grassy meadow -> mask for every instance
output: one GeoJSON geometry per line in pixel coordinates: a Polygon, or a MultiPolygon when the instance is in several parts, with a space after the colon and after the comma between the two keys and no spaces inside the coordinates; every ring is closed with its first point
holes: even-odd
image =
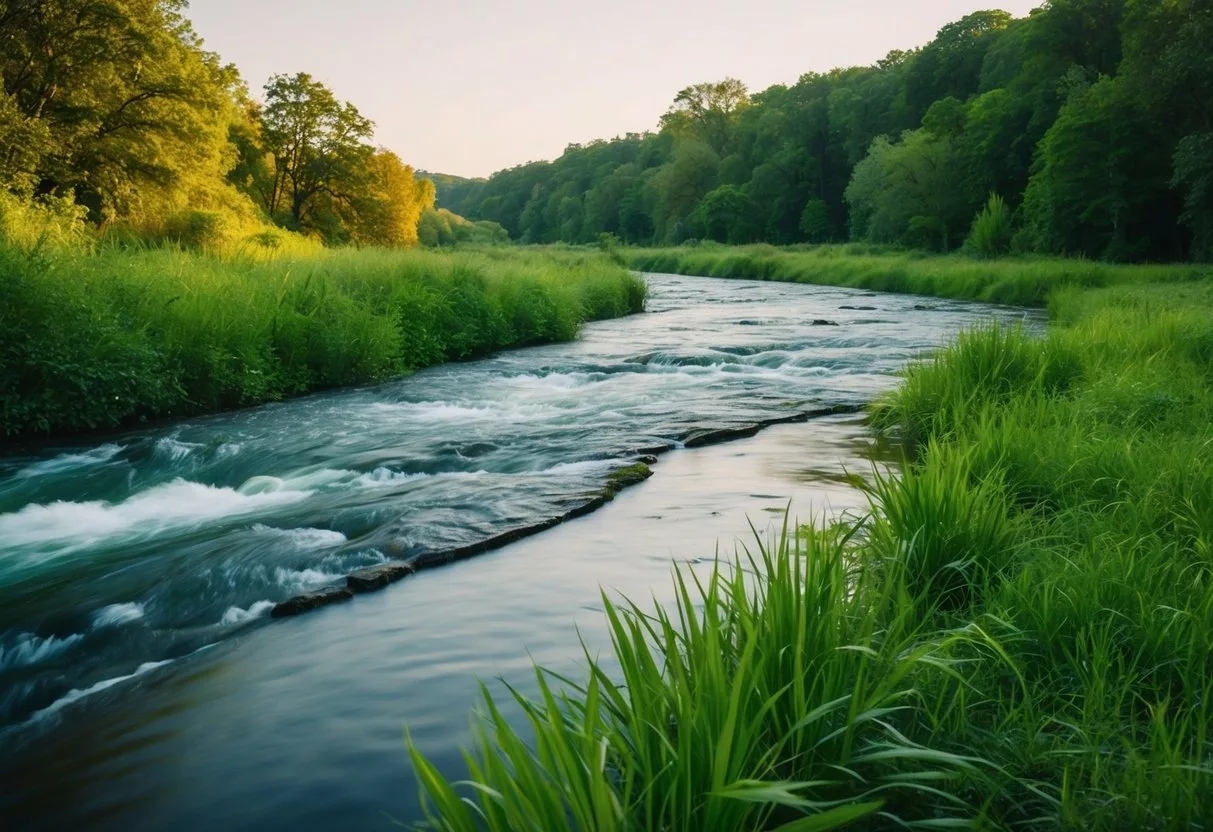
{"type": "Polygon", "coordinates": [[[191,253],[172,246],[101,244],[89,246],[0,245],[0,423],[0,436],[25,438],[124,425],[152,418],[179,417],[252,405],[325,388],[380,381],[436,363],[473,357],[503,348],[573,339],[581,322],[624,315],[642,310],[646,291],[643,282],[600,253],[495,249],[469,253],[344,249],[272,257],[191,253]]]}
{"type": "MultiPolygon", "coordinates": [[[[1213,817],[1213,282],[1151,284],[1155,272],[1143,269],[1144,282],[1096,289],[1058,288],[1048,298],[1053,325],[1043,339],[1012,328],[985,328],[964,333],[932,359],[908,368],[901,388],[872,407],[874,428],[901,437],[907,456],[897,477],[868,476],[869,516],[795,531],[719,562],[709,578],[676,572],[678,602],[663,607],[604,597],[618,674],[587,653],[585,677],[570,680],[537,670],[539,696],[519,698],[530,723],[518,728],[505,720],[487,687],[466,783],[453,783],[411,749],[431,825],[442,830],[505,829],[692,830],[881,828],[1100,829],[1209,829],[1213,817]]],[[[985,296],[997,286],[1015,286],[1016,264],[996,264],[956,296],[985,296]]],[[[1097,285],[1121,283],[1122,271],[1080,262],[1071,267],[1097,285]]],[[[921,291],[929,265],[906,258],[896,285],[921,291]]],[[[667,272],[694,261],[654,252],[645,267],[667,272]]],[[[718,252],[718,262],[746,262],[753,254],[718,252]]],[[[784,262],[807,264],[820,254],[788,254],[784,262]]]]}
{"type": "Polygon", "coordinates": [[[727,246],[704,242],[696,246],[626,250],[631,267],[643,272],[709,276],[832,285],[886,292],[907,293],[1043,308],[1053,290],[1068,287],[1093,288],[1138,283],[1185,281],[1213,276],[1213,266],[1206,264],[1124,265],[1072,258],[1038,257],[979,259],[960,254],[945,256],[920,251],[864,244],[777,247],[769,245],[727,246]]]}

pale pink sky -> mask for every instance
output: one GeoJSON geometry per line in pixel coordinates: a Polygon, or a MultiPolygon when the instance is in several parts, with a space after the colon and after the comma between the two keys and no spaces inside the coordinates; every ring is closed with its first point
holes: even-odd
{"type": "Polygon", "coordinates": [[[310,72],[376,122],[376,139],[416,168],[475,177],[531,160],[556,158],[567,144],[652,129],[677,91],[693,83],[737,76],[755,92],[775,83],[792,83],[805,72],[872,63],[894,48],[909,49],[929,41],[941,26],[979,8],[1000,8],[1022,17],[1041,0],[798,0],[749,0],[742,2],[663,0],[621,0],[611,3],[540,0],[499,3],[445,0],[194,0],[188,13],[207,46],[237,66],[255,93],[272,73],[310,72]]]}

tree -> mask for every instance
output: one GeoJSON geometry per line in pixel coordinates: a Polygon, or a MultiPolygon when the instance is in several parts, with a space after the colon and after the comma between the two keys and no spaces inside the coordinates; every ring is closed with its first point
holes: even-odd
{"type": "Polygon", "coordinates": [[[359,194],[367,186],[369,165],[374,152],[369,142],[374,127],[351,103],[338,101],[329,89],[304,72],[293,76],[275,75],[265,86],[266,103],[261,117],[264,147],[274,158],[274,175],[265,203],[266,212],[298,230],[318,231],[329,240],[337,233],[342,220],[352,213],[359,194]]]}
{"type": "Polygon", "coordinates": [[[878,138],[867,157],[857,166],[845,196],[852,209],[852,235],[876,242],[897,243],[947,251],[954,246],[959,232],[974,214],[953,174],[955,159],[950,139],[937,136],[924,129],[906,132],[897,144],[884,137],[878,138]]]}
{"type": "Polygon", "coordinates": [[[238,80],[233,68],[221,66],[216,56],[205,51],[183,15],[184,0],[62,0],[39,2],[26,1],[0,4],[0,74],[3,80],[4,127],[0,129],[0,183],[12,189],[31,189],[39,194],[72,194],[89,208],[94,221],[149,221],[186,206],[202,207],[226,199],[224,177],[232,161],[226,128],[236,114],[232,91],[238,80]]]}
{"type": "Polygon", "coordinates": [[[1169,184],[1169,160],[1151,151],[1161,140],[1146,113],[1137,105],[1122,79],[1107,78],[1074,92],[1039,146],[1037,168],[1030,181],[1024,199],[1025,224],[1036,246],[1043,250],[1122,260],[1145,255],[1155,243],[1143,229],[1149,224],[1152,207],[1165,200],[1169,184]]]}
{"type": "Polygon", "coordinates": [[[688,223],[699,201],[715,186],[719,158],[708,145],[700,141],[688,139],[678,144],[669,163],[661,167],[647,183],[653,205],[652,215],[657,239],[678,243],[694,235],[688,223]]]}
{"type": "Polygon", "coordinates": [[[412,168],[401,161],[397,155],[381,147],[370,159],[367,166],[368,181],[366,191],[356,200],[354,217],[351,227],[352,240],[359,243],[395,247],[408,247],[418,244],[418,225],[423,212],[434,209],[435,187],[430,179],[416,179],[412,168]]]}
{"type": "Polygon", "coordinates": [[[726,184],[715,189],[704,196],[697,208],[698,220],[705,238],[734,244],[750,242],[754,237],[750,224],[753,208],[749,197],[744,190],[733,185],[726,184]]]}
{"type": "Polygon", "coordinates": [[[1009,24],[1012,16],[1002,10],[974,12],[955,22],[946,25],[939,30],[934,40],[912,59],[906,78],[906,99],[912,113],[921,116],[936,101],[949,97],[964,101],[980,90],[982,65],[987,53],[999,35],[1009,24]]]}
{"type": "Polygon", "coordinates": [[[727,78],[719,82],[698,84],[685,88],[679,92],[670,108],[662,117],[660,122],[662,129],[677,135],[691,135],[704,142],[718,154],[724,155],[730,144],[730,130],[739,112],[749,104],[749,96],[745,85],[737,79],[727,78]]]}

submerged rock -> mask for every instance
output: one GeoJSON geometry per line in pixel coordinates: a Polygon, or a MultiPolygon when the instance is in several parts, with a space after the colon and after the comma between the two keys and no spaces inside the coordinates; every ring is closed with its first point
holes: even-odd
{"type": "Polygon", "coordinates": [[[836,322],[825,319],[814,319],[811,323],[812,326],[837,326],[840,325],[836,322]]]}
{"type": "Polygon", "coordinates": [[[353,593],[349,588],[341,586],[335,586],[297,596],[275,605],[271,611],[271,617],[278,618],[297,615],[323,606],[348,600],[353,597],[353,593]]]}
{"type": "Polygon", "coordinates": [[[346,577],[347,587],[354,592],[367,592],[377,590],[402,579],[415,571],[412,564],[400,562],[392,562],[357,570],[346,577]]]}
{"type": "Polygon", "coordinates": [[[842,305],[838,307],[841,310],[871,311],[877,310],[877,307],[866,305],[842,305]]]}

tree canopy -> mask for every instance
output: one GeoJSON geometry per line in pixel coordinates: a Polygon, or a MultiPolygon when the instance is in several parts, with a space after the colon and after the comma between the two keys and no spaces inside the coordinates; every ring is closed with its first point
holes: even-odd
{"type": "Polygon", "coordinates": [[[1022,19],[997,10],[979,10],[941,28],[933,41],[918,49],[892,52],[874,65],[805,74],[797,82],[751,93],[736,79],[690,85],[678,93],[655,131],[569,147],[559,159],[506,169],[485,180],[438,181],[438,205],[475,219],[496,220],[518,241],[588,243],[607,232],[635,244],[667,244],[693,239],[787,243],[858,239],[945,250],[960,248],[993,194],[1014,233],[1014,249],[1123,260],[1209,258],[1213,250],[1213,0],[1051,0],[1022,19]]]}
{"type": "Polygon", "coordinates": [[[0,0],[0,187],[26,200],[70,200],[85,208],[94,225],[130,227],[142,233],[192,238],[199,229],[223,227],[252,231],[270,222],[330,242],[415,245],[420,215],[433,204],[433,186],[413,180],[413,171],[392,154],[374,148],[372,123],[306,73],[271,78],[261,102],[253,101],[235,69],[205,49],[185,17],[185,0],[0,0]]]}

